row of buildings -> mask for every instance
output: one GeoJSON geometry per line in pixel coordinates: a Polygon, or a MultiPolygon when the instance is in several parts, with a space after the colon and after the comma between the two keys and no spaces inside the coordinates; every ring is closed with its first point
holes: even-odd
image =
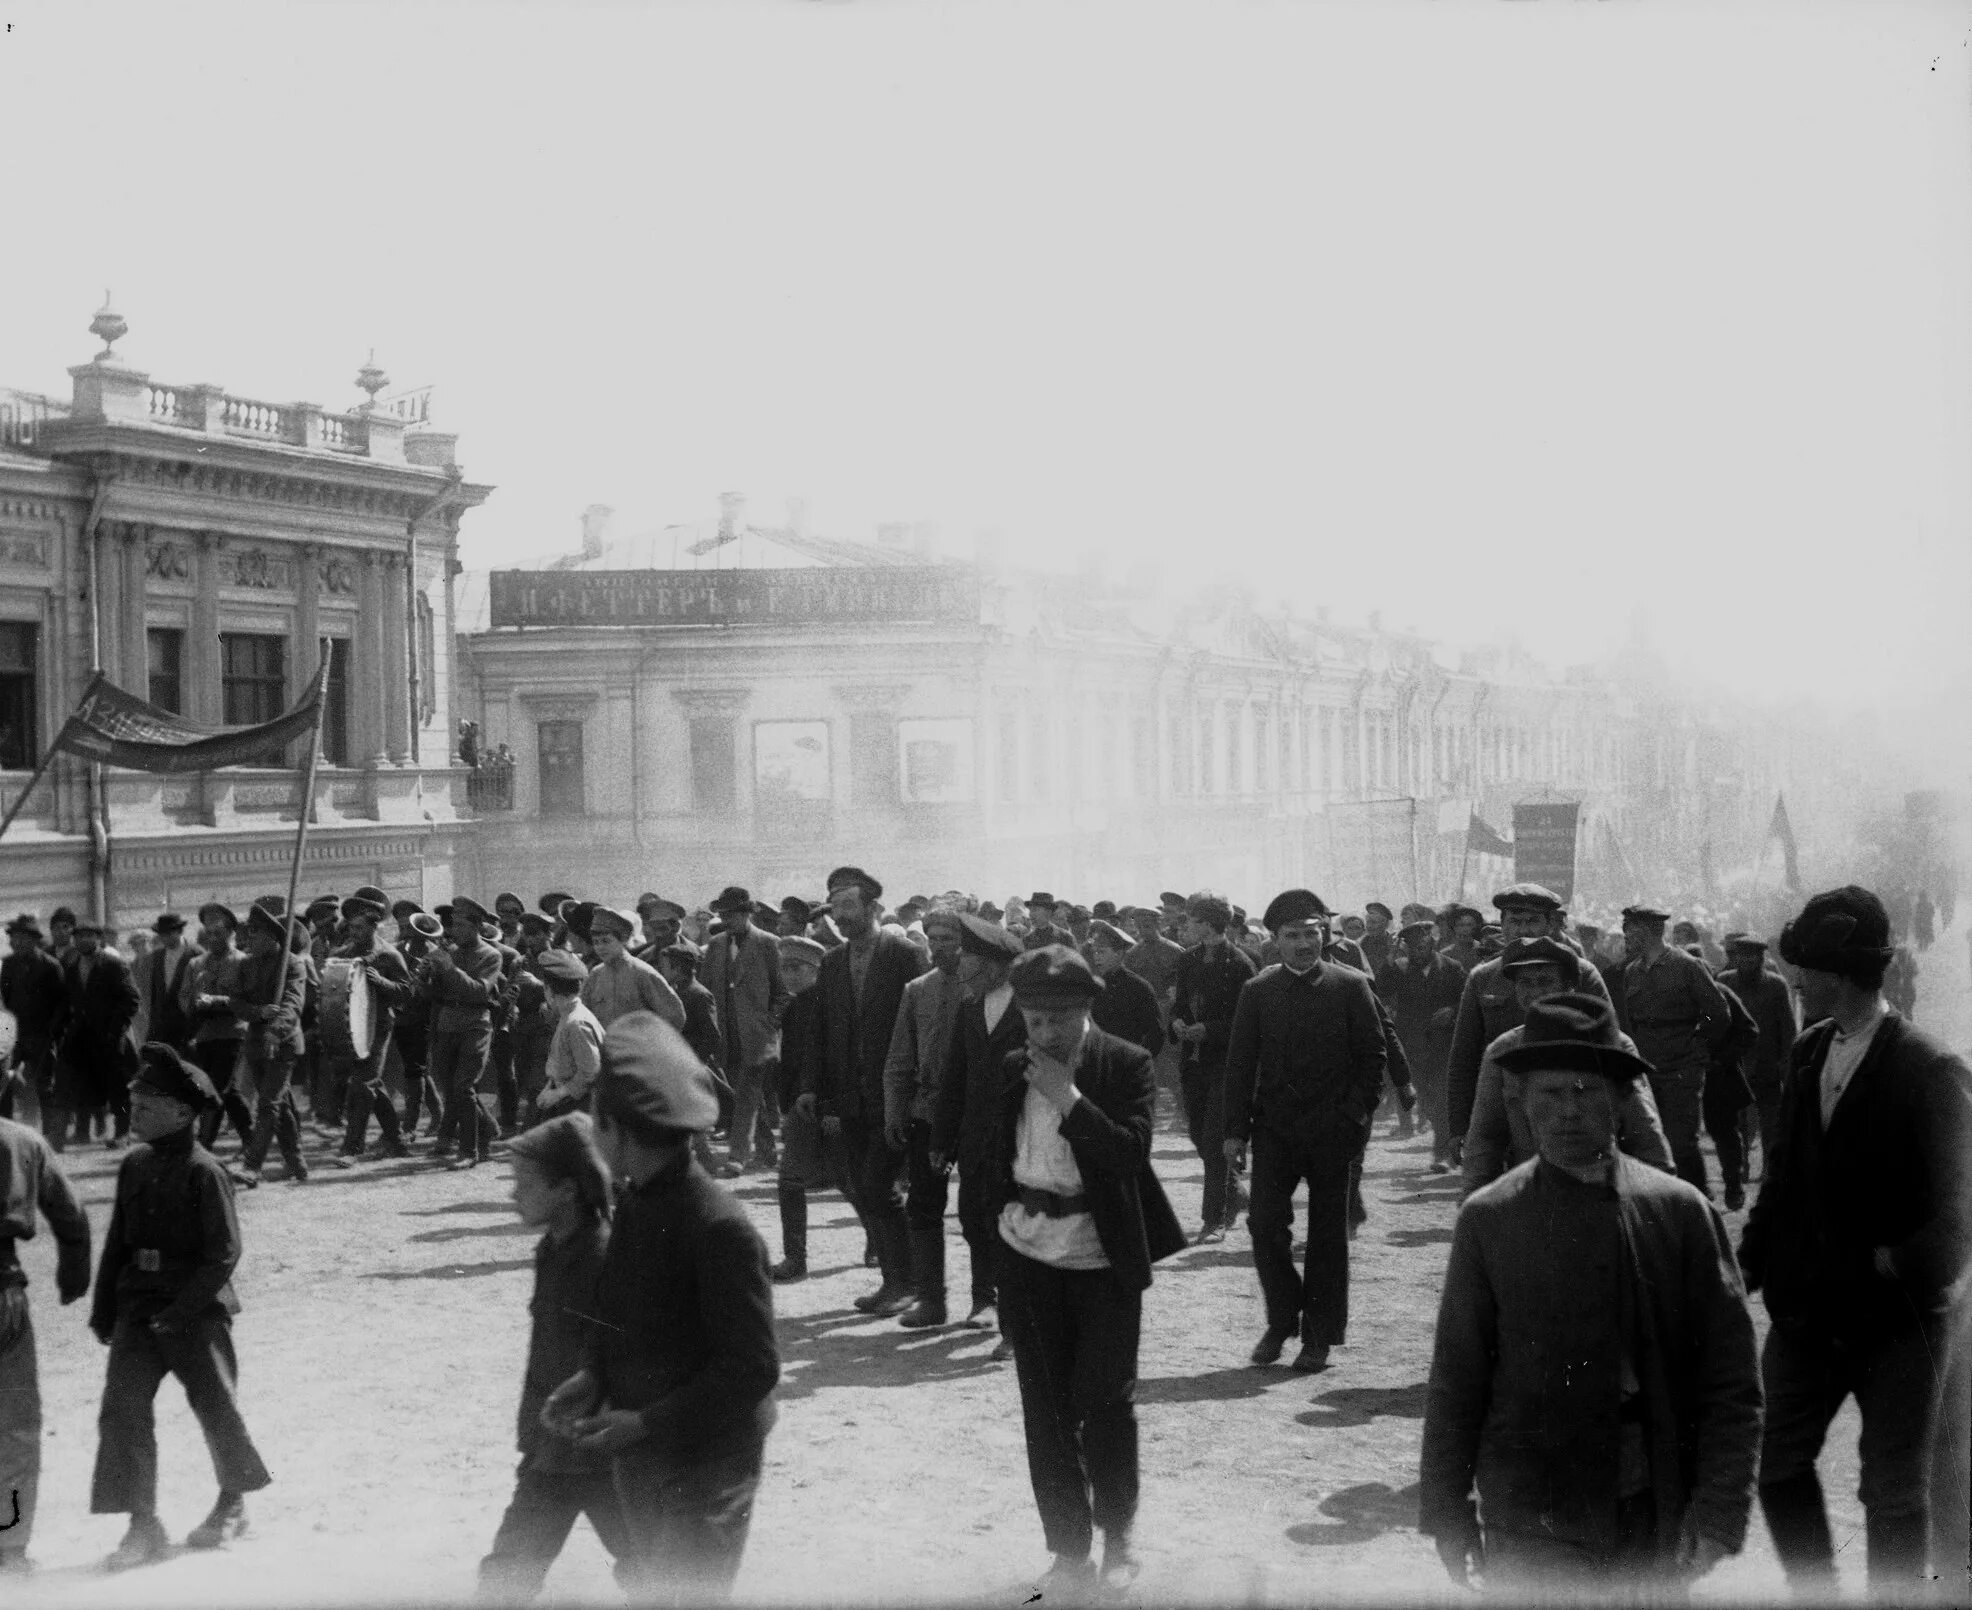
{"type": "MultiPolygon", "coordinates": [[[[1041,883],[1085,900],[1212,885],[1250,903],[1302,882],[1340,902],[1447,898],[1504,872],[1467,854],[1473,816],[1508,832],[1520,802],[1578,801],[1580,898],[1683,893],[1755,856],[1778,789],[1800,790],[1795,818],[1811,841],[1819,786],[1840,803],[1824,735],[1682,692],[1634,637],[1597,670],[1554,671],[1507,647],[1460,651],[1410,634],[1267,606],[1206,576],[1177,599],[1148,586],[1012,570],[987,547],[961,560],[938,556],[921,528],[883,527],[870,543],[814,535],[797,507],[779,525],[754,524],[737,495],[706,521],[613,539],[606,508],[586,513],[579,544],[508,571],[462,569],[460,519],[487,498],[417,397],[390,399],[374,365],[357,377],[366,400],[344,412],[159,381],[116,356],[124,322],[106,308],[91,327],[104,350],[72,371],[69,397],[0,391],[0,803],[11,807],[93,670],[210,728],[264,722],[302,696],[325,638],[332,658],[303,889],[373,884],[431,905],[459,888],[563,888],[614,900],[654,887],[697,898],[723,883],[815,895],[831,865],[860,861],[898,889],[973,888],[999,897],[1041,883]],[[511,755],[495,779],[460,762],[460,722],[477,727],[477,753],[511,755]]],[[[13,906],[93,905],[121,926],[211,897],[240,901],[283,883],[305,785],[299,752],[201,775],[161,777],[58,758],[0,844],[13,906]]]]}

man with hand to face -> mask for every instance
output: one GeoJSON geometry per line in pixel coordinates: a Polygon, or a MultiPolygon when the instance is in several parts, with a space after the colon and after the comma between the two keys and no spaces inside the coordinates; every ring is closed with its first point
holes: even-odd
{"type": "Polygon", "coordinates": [[[1696,1188],[1618,1152],[1615,1115],[1624,1090],[1648,1074],[1648,1065],[1624,1047],[1608,1002],[1566,991],[1530,1006],[1521,1042],[1501,1058],[1522,1084],[1538,1156],[1473,1195],[1459,1213],[1439,1312],[1426,1408],[1420,1482],[1420,1524],[1458,1584],[1478,1565],[1489,1589],[1516,1599],[1604,1594],[1625,1588],[1670,1598],[1742,1545],[1751,1504],[1762,1405],[1752,1321],[1723,1220],[1696,1188]]]}
{"type": "Polygon", "coordinates": [[[1054,1563],[1040,1589],[1045,1598],[1072,1598],[1097,1578],[1091,1555],[1094,1529],[1105,1533],[1100,1584],[1111,1591],[1126,1588],[1139,1572],[1130,1537],[1138,1502],[1138,1444],[1133,1402],[1143,1292],[1151,1283],[1151,1263],[1183,1247],[1184,1237],[1150,1166],[1150,1146],[1156,1094],[1150,1054],[1091,1026],[1088,1010],[1104,986],[1079,953],[1063,945],[1024,953],[1010,971],[1014,1002],[1024,1021],[1027,1045],[1006,1057],[986,1173],[999,1208],[999,1314],[1003,1333],[1013,1347],[1033,1489],[1054,1563]]]}
{"type": "Polygon", "coordinates": [[[1225,1152],[1231,1168],[1242,1164],[1250,1136],[1253,1147],[1251,1227],[1256,1268],[1266,1303],[1267,1329],[1250,1356],[1254,1365],[1271,1365],[1298,1332],[1303,1345],[1293,1367],[1311,1372],[1327,1368],[1330,1348],[1344,1342],[1348,1315],[1348,1215],[1352,1172],[1380,1096],[1387,1055],[1376,999],[1366,974],[1323,959],[1327,907],[1307,889],[1278,895],[1264,914],[1282,959],[1244,987],[1238,998],[1226,1058],[1225,1152]],[[1293,1196],[1304,1179],[1310,1195],[1305,1271],[1297,1277],[1292,1260],[1293,1196]]]}

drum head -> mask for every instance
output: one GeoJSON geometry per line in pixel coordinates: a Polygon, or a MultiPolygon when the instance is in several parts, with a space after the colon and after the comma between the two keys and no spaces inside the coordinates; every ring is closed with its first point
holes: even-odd
{"type": "Polygon", "coordinates": [[[352,969],[353,985],[349,993],[348,1012],[348,1028],[352,1051],[358,1059],[365,1058],[370,1054],[373,1034],[372,1019],[372,994],[367,972],[357,972],[352,969]]]}
{"type": "Polygon", "coordinates": [[[10,1058],[18,1039],[18,1024],[15,1015],[10,1011],[0,1007],[0,1065],[4,1065],[5,1059],[10,1058]]]}

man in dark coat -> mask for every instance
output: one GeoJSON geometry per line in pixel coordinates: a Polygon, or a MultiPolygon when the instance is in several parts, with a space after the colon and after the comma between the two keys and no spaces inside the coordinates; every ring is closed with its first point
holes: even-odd
{"type": "MultiPolygon", "coordinates": [[[[1498,958],[1478,962],[1476,948],[1469,953],[1453,945],[1448,954],[1469,968],[1456,1015],[1446,1067],[1446,1115],[1455,1153],[1468,1125],[1484,1052],[1500,1035],[1524,1021],[1514,987],[1501,969],[1498,958]]],[[[1500,914],[1503,943],[1522,938],[1563,937],[1567,918],[1559,897],[1542,885],[1522,882],[1498,893],[1493,901],[1500,914]]],[[[1584,974],[1580,982],[1587,993],[1608,995],[1600,977],[1584,974]]],[[[1479,917],[1472,909],[1458,906],[1459,920],[1479,917]]]]}
{"type": "Polygon", "coordinates": [[[1617,1006],[1620,1022],[1651,1066],[1653,1093],[1682,1178],[1706,1191],[1707,1171],[1698,1136],[1704,1121],[1704,1089],[1708,1070],[1729,1037],[1732,1015],[1709,969],[1697,958],[1664,943],[1669,914],[1656,906],[1634,905],[1623,910],[1623,932],[1626,956],[1617,1006]]]}
{"type": "MultiPolygon", "coordinates": [[[[1854,885],[1814,895],[1781,935],[1780,957],[1799,971],[1803,1015],[1812,1025],[1797,1041],[1780,1108],[1780,1137],[1739,1249],[1749,1288],[1763,1291],[1772,1322],[1762,1358],[1768,1417],[1760,1462],[1760,1501],[1789,1581],[1806,1592],[1832,1591],[1834,1549],[1815,1465],[1831,1421],[1851,1393],[1861,1411],[1862,1489],[1869,1578],[1878,1594],[1918,1598],[1930,1543],[1930,1456],[1954,1333],[1962,1334],[1968,1272],[1972,1272],[1972,1073],[1961,1059],[1887,1007],[1881,989],[1891,952],[1890,921],[1879,897],[1854,885]]],[[[1937,1561],[1942,1571],[1963,1572],[1961,1559],[1937,1561]]]]}
{"type": "Polygon", "coordinates": [[[1199,1242],[1222,1241],[1237,1212],[1237,1194],[1227,1160],[1226,1055],[1234,1012],[1243,987],[1256,973],[1252,960],[1228,936],[1233,925],[1232,908],[1224,898],[1202,890],[1187,903],[1185,934],[1189,947],[1179,964],[1170,1019],[1171,1035],[1180,1045],[1180,1079],[1189,1136],[1203,1163],[1204,1179],[1199,1242]]]}
{"type": "Polygon", "coordinates": [[[323,1055],[333,1055],[341,1065],[334,1070],[334,1083],[344,1091],[345,1133],[335,1161],[339,1167],[351,1167],[363,1156],[369,1121],[373,1113],[377,1120],[382,1156],[396,1158],[409,1156],[394,1102],[384,1084],[384,1064],[398,1010],[410,1000],[414,987],[402,954],[379,938],[377,930],[386,913],[383,905],[360,896],[344,901],[341,910],[345,938],[334,954],[358,962],[368,983],[372,1005],[370,1050],[362,1059],[345,1058],[324,1048],[323,1055]]]}
{"type": "Polygon", "coordinates": [[[1402,949],[1377,973],[1377,990],[1388,1009],[1409,1064],[1424,1118],[1432,1130],[1432,1174],[1451,1171],[1452,1139],[1447,1121],[1446,1074],[1454,1021],[1467,977],[1463,968],[1436,946],[1436,925],[1427,919],[1408,923],[1398,935],[1402,949]]]}
{"type": "Polygon", "coordinates": [[[1225,1147],[1230,1167],[1241,1164],[1250,1137],[1253,1147],[1251,1227],[1256,1268],[1267,1307],[1267,1329],[1250,1357],[1256,1365],[1273,1364],[1297,1331],[1303,1344],[1293,1367],[1310,1372],[1327,1368],[1330,1348],[1345,1341],[1348,1307],[1348,1217],[1352,1173],[1380,1095],[1387,1055],[1376,997],[1366,974],[1322,959],[1326,906],[1309,890],[1290,890],[1276,897],[1264,914],[1282,959],[1242,989],[1230,1033],[1226,1065],[1225,1147]],[[1292,1258],[1293,1195],[1305,1179],[1309,1194],[1305,1272],[1297,1277],[1292,1258]]]}
{"type": "Polygon", "coordinates": [[[1106,987],[1095,1000],[1091,1019],[1100,1030],[1142,1046],[1155,1060],[1165,1043],[1161,1006],[1151,985],[1127,967],[1127,958],[1135,947],[1131,938],[1114,924],[1100,919],[1091,921],[1086,955],[1097,975],[1103,979],[1106,987]]]}
{"type": "Polygon", "coordinates": [[[1779,1138],[1780,1099],[1798,1030],[1792,993],[1784,979],[1768,965],[1768,941],[1750,933],[1738,932],[1726,934],[1723,945],[1731,965],[1718,979],[1741,1000],[1758,1029],[1758,1039],[1741,1055],[1741,1069],[1758,1109],[1762,1174],[1769,1165],[1779,1138]]]}
{"type": "Polygon", "coordinates": [[[129,1129],[128,1083],[136,1065],[136,1051],[127,1034],[141,1003],[127,961],[104,945],[103,925],[87,920],[74,925],[74,953],[65,964],[65,1004],[60,1046],[58,1092],[68,1096],[64,1104],[76,1113],[75,1139],[80,1143],[88,1141],[91,1122],[109,1111],[115,1117],[110,1147],[122,1146],[129,1129]]]}
{"type": "Polygon", "coordinates": [[[1054,1563],[1040,1590],[1044,1599],[1072,1598],[1095,1575],[1090,1559],[1095,1528],[1104,1533],[1101,1585],[1110,1592],[1126,1588],[1139,1571],[1131,1543],[1139,1486],[1134,1394],[1143,1291],[1151,1284],[1151,1264],[1186,1244],[1149,1161],[1156,1094],[1150,1054],[1090,1026],[1089,1005],[1104,987],[1079,953],[1063,945],[1025,953],[1010,971],[1015,1004],[1026,1022],[1027,1044],[1004,1062],[993,1141],[983,1169],[998,1209],[1000,1318],[1014,1351],[1032,1485],[1054,1563]]]}
{"type": "MultiPolygon", "coordinates": [[[[34,1090],[42,1132],[57,1152],[66,1148],[69,1115],[57,1099],[55,1045],[66,1004],[66,984],[62,966],[44,945],[39,923],[32,914],[22,913],[6,925],[10,953],[0,964],[0,1004],[16,1016],[16,1040],[11,1059],[12,1069],[34,1090]]],[[[11,1115],[11,1090],[7,1101],[0,1105],[0,1112],[11,1115]]]]}
{"type": "Polygon", "coordinates": [[[901,1313],[915,1302],[908,1232],[900,1186],[904,1158],[883,1133],[884,1067],[905,986],[928,966],[923,954],[898,930],[878,927],[876,903],[883,887],[859,867],[841,867],[828,876],[829,912],[846,940],[824,958],[816,987],[819,1055],[809,1059],[799,1104],[807,1117],[836,1118],[855,1176],[858,1210],[877,1252],[883,1281],[877,1290],[855,1301],[858,1310],[886,1317],[901,1313]]]}
{"type": "Polygon", "coordinates": [[[713,1125],[719,1107],[709,1071],[671,1026],[652,1012],[631,1010],[610,1024],[593,1100],[597,1147],[615,1175],[626,1180],[599,1282],[594,1339],[586,1366],[548,1396],[542,1423],[583,1451],[612,1458],[625,1548],[617,1573],[632,1602],[723,1603],[739,1570],[776,1409],[772,1396],[780,1371],[766,1248],[742,1206],[698,1164],[693,1141],[713,1125]]]}
{"type": "Polygon", "coordinates": [[[798,1281],[807,1278],[808,1192],[815,1189],[836,1188],[858,1215],[855,1174],[843,1140],[840,1120],[798,1103],[802,1090],[817,1088],[822,1079],[819,998],[816,989],[819,967],[827,953],[817,941],[791,933],[779,939],[781,976],[788,995],[780,1023],[781,1059],[782,1144],[778,1167],[777,1188],[784,1258],[769,1271],[775,1283],[798,1281]]]}
{"type": "Polygon", "coordinates": [[[1762,1405],[1752,1320],[1723,1222],[1696,1189],[1616,1151],[1617,1091],[1643,1078],[1648,1066],[1624,1049],[1608,1002],[1582,993],[1560,993],[1528,1008],[1521,1043],[1498,1055],[1522,1082],[1539,1155],[1471,1196],[1457,1220],[1435,1336],[1421,1459],[1420,1524],[1461,1586],[1472,1563],[1483,1564],[1488,1588],[1520,1600],[1550,1594],[1592,1596],[1636,1577],[1635,1590],[1679,1588],[1742,1546],[1751,1502],[1762,1405]]]}
{"type": "Polygon", "coordinates": [[[1007,1058],[1026,1042],[1025,1020],[1015,1004],[1008,974],[1024,948],[1019,937],[997,924],[969,914],[962,917],[960,979],[969,997],[959,1011],[947,1066],[934,1108],[929,1146],[933,1165],[943,1167],[956,1160],[959,1171],[958,1214],[971,1261],[971,1303],[965,1326],[989,1330],[997,1327],[997,1217],[1002,1204],[995,1196],[989,1167],[997,1137],[998,1104],[1007,1058]]]}
{"type": "Polygon", "coordinates": [[[736,1166],[734,1177],[752,1166],[756,1148],[762,1165],[770,1170],[775,1164],[778,1105],[773,1087],[779,1056],[779,1017],[787,995],[780,977],[778,936],[754,921],[753,901],[745,888],[728,887],[713,901],[711,909],[724,920],[724,930],[707,944],[699,975],[714,1001],[723,1038],[723,1050],[715,1066],[722,1068],[734,1092],[728,1163],[736,1166]]]}

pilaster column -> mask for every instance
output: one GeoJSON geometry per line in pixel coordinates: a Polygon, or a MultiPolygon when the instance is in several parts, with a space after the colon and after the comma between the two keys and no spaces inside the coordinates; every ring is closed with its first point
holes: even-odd
{"type": "Polygon", "coordinates": [[[379,555],[367,550],[360,555],[358,566],[358,613],[354,645],[354,660],[348,680],[355,706],[354,753],[365,767],[373,769],[386,763],[384,712],[388,691],[383,649],[382,591],[383,579],[379,555]]]}
{"type": "Polygon", "coordinates": [[[219,539],[213,532],[201,531],[194,534],[194,587],[186,670],[189,681],[187,711],[196,720],[212,725],[222,721],[221,666],[218,623],[219,539]]]}
{"type": "Polygon", "coordinates": [[[410,757],[408,616],[407,595],[407,561],[404,555],[390,554],[385,559],[382,571],[382,661],[385,667],[385,713],[384,726],[387,752],[392,765],[405,766],[410,757]]]}
{"type": "Polygon", "coordinates": [[[146,552],[146,527],[128,523],[121,531],[120,556],[123,572],[122,606],[124,687],[141,698],[148,696],[148,645],[145,612],[147,581],[146,552]]]}
{"type": "Polygon", "coordinates": [[[98,524],[95,535],[96,597],[92,604],[96,612],[95,630],[99,667],[112,681],[122,687],[122,611],[123,577],[120,526],[103,520],[98,524]]]}
{"type": "MultiPolygon", "coordinates": [[[[289,705],[297,701],[317,669],[319,651],[319,561],[322,551],[319,545],[303,542],[294,551],[295,592],[296,602],[290,651],[289,705]]],[[[293,746],[292,765],[304,769],[308,761],[308,740],[302,739],[293,746]]]]}

